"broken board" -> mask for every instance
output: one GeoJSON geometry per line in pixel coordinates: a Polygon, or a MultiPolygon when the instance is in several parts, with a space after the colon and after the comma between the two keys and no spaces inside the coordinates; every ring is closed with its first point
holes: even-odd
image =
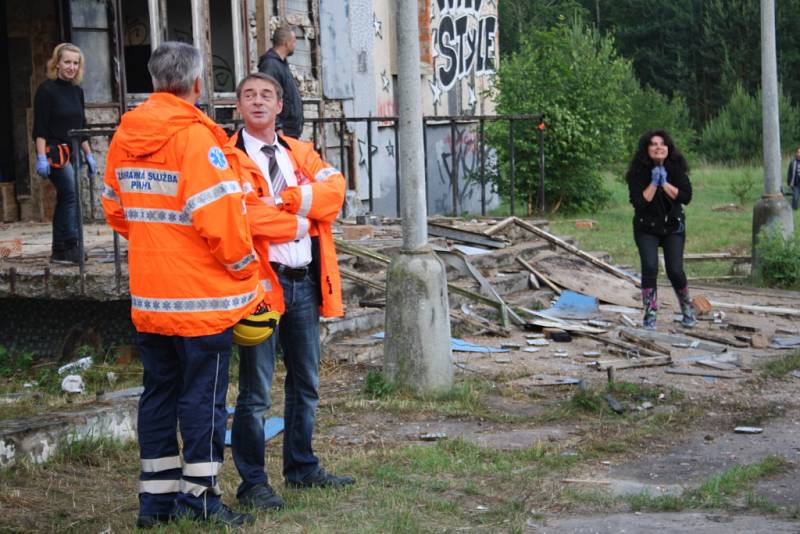
{"type": "Polygon", "coordinates": [[[553,283],[573,291],[598,298],[602,302],[641,309],[641,301],[636,298],[640,291],[633,284],[605,272],[579,259],[553,255],[540,260],[533,266],[545,274],[553,283]]]}

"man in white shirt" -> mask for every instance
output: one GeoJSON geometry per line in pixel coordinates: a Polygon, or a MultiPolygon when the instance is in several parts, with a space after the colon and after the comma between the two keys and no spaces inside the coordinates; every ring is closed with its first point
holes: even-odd
{"type": "Polygon", "coordinates": [[[318,399],[320,346],[319,317],[342,315],[341,287],[331,227],[344,202],[345,180],[339,171],[323,161],[309,143],[276,135],[275,120],[282,107],[280,84],[268,75],[254,72],[237,86],[237,106],[246,126],[233,136],[226,147],[226,155],[233,169],[238,172],[247,195],[246,206],[255,248],[261,264],[261,281],[267,293],[265,303],[273,310],[283,314],[274,336],[256,347],[240,347],[239,392],[232,430],[232,450],[235,463],[242,478],[237,494],[240,504],[265,510],[280,508],[284,503],[268,484],[264,458],[263,418],[270,405],[270,391],[276,351],[280,343],[286,369],[284,418],[283,475],[287,486],[302,488],[318,487],[339,488],[355,483],[353,477],[328,474],[312,451],[312,438],[318,399]]]}

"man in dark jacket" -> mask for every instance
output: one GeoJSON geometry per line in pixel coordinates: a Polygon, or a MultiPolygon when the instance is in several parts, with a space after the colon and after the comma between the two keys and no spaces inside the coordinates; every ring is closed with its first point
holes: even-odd
{"type": "Polygon", "coordinates": [[[299,139],[302,133],[304,120],[303,115],[303,103],[297,86],[288,65],[286,59],[293,54],[296,44],[296,39],[293,28],[289,26],[281,26],[275,30],[272,39],[273,47],[269,50],[259,59],[258,70],[273,77],[281,84],[283,91],[283,109],[276,120],[276,129],[279,134],[299,139]]]}
{"type": "Polygon", "coordinates": [[[797,211],[800,200],[800,148],[798,146],[795,157],[790,163],[787,175],[787,181],[792,193],[792,209],[797,211]]]}

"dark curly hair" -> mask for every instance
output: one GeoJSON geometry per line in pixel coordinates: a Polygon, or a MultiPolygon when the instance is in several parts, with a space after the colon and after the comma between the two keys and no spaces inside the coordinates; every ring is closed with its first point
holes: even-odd
{"type": "Polygon", "coordinates": [[[656,136],[662,137],[668,149],[668,155],[664,163],[668,175],[677,176],[684,176],[688,175],[689,169],[688,163],[680,151],[676,148],[672,139],[666,131],[661,129],[655,129],[647,132],[640,137],[637,148],[629,165],[626,175],[626,180],[629,184],[632,180],[642,179],[643,176],[650,180],[650,171],[655,165],[648,154],[648,147],[652,138],[656,136]]]}

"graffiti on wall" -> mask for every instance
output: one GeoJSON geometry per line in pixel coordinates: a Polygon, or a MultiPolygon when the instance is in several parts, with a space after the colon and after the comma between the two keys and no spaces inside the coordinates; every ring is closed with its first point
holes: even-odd
{"type": "Polygon", "coordinates": [[[450,91],[458,81],[473,73],[477,76],[488,75],[494,71],[498,26],[497,22],[496,5],[492,0],[436,0],[433,4],[439,11],[433,14],[432,27],[433,54],[436,59],[435,75],[437,90],[443,92],[450,91]],[[496,8],[491,12],[483,12],[492,4],[496,8]]]}
{"type": "MultiPolygon", "coordinates": [[[[429,213],[444,214],[453,213],[453,189],[452,178],[454,169],[457,179],[457,188],[459,213],[481,213],[480,143],[478,134],[473,127],[457,126],[453,137],[449,126],[428,126],[428,195],[429,213]]],[[[499,205],[499,198],[493,191],[492,182],[496,159],[496,155],[493,150],[487,148],[485,154],[485,169],[484,186],[487,209],[491,209],[499,205]]]]}

